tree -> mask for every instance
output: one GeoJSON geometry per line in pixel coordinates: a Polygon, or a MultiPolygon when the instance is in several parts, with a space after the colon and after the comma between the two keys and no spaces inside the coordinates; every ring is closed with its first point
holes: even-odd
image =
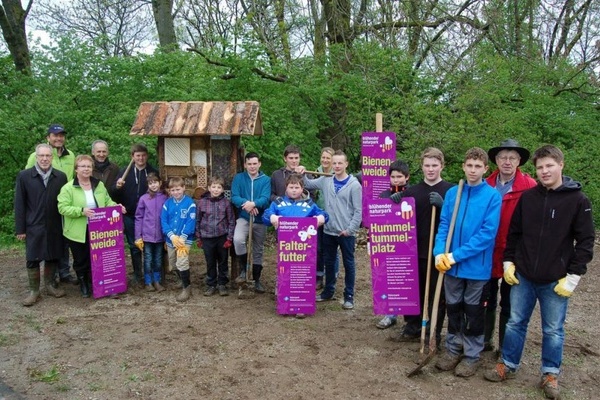
{"type": "Polygon", "coordinates": [[[157,29],[160,47],[167,52],[174,51],[178,49],[177,37],[175,31],[173,8],[173,0],[152,0],[152,7],[155,24],[157,29]]]}
{"type": "Polygon", "coordinates": [[[26,20],[34,0],[30,0],[24,10],[20,0],[2,0],[2,6],[0,6],[0,25],[3,35],[17,71],[26,74],[31,74],[31,64],[25,24],[26,20]]]}

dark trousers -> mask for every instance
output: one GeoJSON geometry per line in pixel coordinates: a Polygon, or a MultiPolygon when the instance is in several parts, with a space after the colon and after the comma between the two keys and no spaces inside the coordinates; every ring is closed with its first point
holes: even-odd
{"type": "Polygon", "coordinates": [[[130,250],[132,262],[134,277],[137,282],[143,282],[143,273],[142,254],[140,250],[135,246],[135,216],[127,214],[123,215],[124,219],[124,233],[130,250]]]}
{"type": "MultiPolygon", "coordinates": [[[[418,263],[420,299],[421,313],[418,315],[406,315],[404,318],[406,324],[403,332],[407,335],[415,336],[420,334],[422,322],[424,305],[424,298],[426,282],[427,268],[427,259],[419,258],[418,263]]],[[[440,340],[442,327],[446,312],[446,307],[443,286],[438,307],[438,314],[436,328],[436,336],[439,341],[440,340]]],[[[428,304],[429,307],[428,311],[430,320],[433,310],[433,303],[435,294],[435,290],[439,273],[432,265],[430,276],[430,284],[428,304]]],[[[427,331],[429,331],[430,321],[428,321],[427,327],[427,331]]]]}
{"type": "Polygon", "coordinates": [[[487,309],[490,311],[494,311],[497,309],[498,301],[498,291],[500,292],[500,308],[501,306],[500,314],[509,318],[510,316],[510,296],[511,286],[503,280],[500,283],[500,290],[498,290],[498,286],[499,282],[502,278],[491,278],[489,282],[490,284],[489,296],[487,300],[487,309]]]}
{"type": "Polygon", "coordinates": [[[215,238],[202,238],[202,249],[203,249],[207,265],[207,277],[206,282],[208,286],[225,285],[229,282],[228,273],[228,255],[229,249],[224,248],[223,246],[227,239],[227,235],[223,235],[215,238]]]}
{"type": "Polygon", "coordinates": [[[91,273],[91,267],[90,252],[89,241],[87,231],[86,234],[86,239],[85,243],[76,242],[68,239],[66,239],[69,245],[69,247],[73,256],[73,267],[78,277],[80,277],[91,273]]]}

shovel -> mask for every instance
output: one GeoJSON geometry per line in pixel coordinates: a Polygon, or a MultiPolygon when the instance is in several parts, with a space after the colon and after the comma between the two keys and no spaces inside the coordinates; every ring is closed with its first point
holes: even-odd
{"type": "MultiPolygon", "coordinates": [[[[425,365],[429,363],[436,353],[437,346],[435,333],[436,329],[439,303],[444,275],[443,273],[439,273],[435,291],[430,328],[429,347],[429,353],[426,357],[422,359],[418,366],[409,372],[407,376],[411,377],[419,373],[425,365]]],[[[421,358],[424,352],[424,343],[426,324],[427,323],[426,316],[428,313],[429,276],[431,264],[432,242],[432,237],[434,229],[435,213],[435,207],[432,211],[432,219],[430,235],[427,275],[426,287],[425,294],[423,319],[421,337],[421,358]]],[[[451,244],[463,189],[464,184],[464,180],[460,179],[458,186],[457,195],[446,241],[445,249],[445,253],[449,253],[451,244]]]]}
{"type": "Polygon", "coordinates": [[[246,281],[239,284],[238,293],[238,299],[246,299],[253,298],[255,294],[254,292],[249,290],[248,284],[252,283],[253,279],[252,275],[253,251],[252,253],[253,245],[253,225],[254,217],[255,216],[251,215],[249,221],[249,229],[247,245],[247,264],[244,266],[239,266],[246,269],[246,281]]]}

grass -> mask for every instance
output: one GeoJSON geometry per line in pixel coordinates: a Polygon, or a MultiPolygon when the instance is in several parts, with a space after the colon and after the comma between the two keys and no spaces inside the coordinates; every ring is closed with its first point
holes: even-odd
{"type": "Polygon", "coordinates": [[[0,332],[0,347],[4,347],[12,345],[18,343],[18,336],[13,334],[2,332],[0,332]]]}
{"type": "Polygon", "coordinates": [[[41,371],[37,369],[32,369],[29,371],[29,375],[33,380],[52,384],[60,380],[60,374],[59,370],[57,366],[52,366],[49,370],[45,371],[41,371]]]}

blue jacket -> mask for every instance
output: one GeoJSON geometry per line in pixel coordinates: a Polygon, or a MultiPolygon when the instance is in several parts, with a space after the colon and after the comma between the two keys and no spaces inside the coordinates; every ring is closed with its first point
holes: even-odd
{"type": "Polygon", "coordinates": [[[245,171],[235,175],[232,184],[232,196],[231,200],[235,207],[240,210],[239,216],[249,221],[249,214],[240,208],[248,201],[253,201],[259,210],[259,214],[255,217],[254,222],[262,224],[262,216],[265,209],[269,207],[270,196],[271,192],[271,179],[260,170],[256,178],[252,179],[248,173],[245,171]]]}
{"type": "Polygon", "coordinates": [[[152,197],[147,193],[140,198],[136,211],[135,218],[135,240],[142,238],[144,242],[155,243],[160,243],[164,242],[161,224],[161,216],[163,206],[167,199],[167,197],[163,192],[158,192],[152,197]]]}
{"type": "Polygon", "coordinates": [[[263,219],[264,224],[271,227],[270,217],[273,215],[288,217],[315,217],[321,215],[325,217],[325,224],[329,219],[328,213],[318,207],[310,198],[300,199],[295,201],[286,196],[278,197],[273,201],[268,209],[264,212],[263,219]]]}
{"type": "Polygon", "coordinates": [[[185,240],[186,245],[191,245],[194,239],[196,223],[196,205],[191,197],[184,195],[182,199],[178,202],[174,198],[170,198],[164,203],[161,214],[161,220],[162,230],[168,246],[173,247],[171,238],[174,234],[185,240]]]}
{"type": "MultiPolygon", "coordinates": [[[[502,199],[498,191],[484,181],[476,186],[464,186],[451,244],[450,250],[456,263],[446,274],[459,278],[478,280],[487,280],[491,279],[492,263],[492,258],[497,231],[499,226],[501,205],[502,199]]],[[[437,255],[445,253],[445,247],[455,202],[457,197],[458,185],[449,189],[446,194],[442,209],[440,222],[435,241],[434,254],[437,255]]]]}

